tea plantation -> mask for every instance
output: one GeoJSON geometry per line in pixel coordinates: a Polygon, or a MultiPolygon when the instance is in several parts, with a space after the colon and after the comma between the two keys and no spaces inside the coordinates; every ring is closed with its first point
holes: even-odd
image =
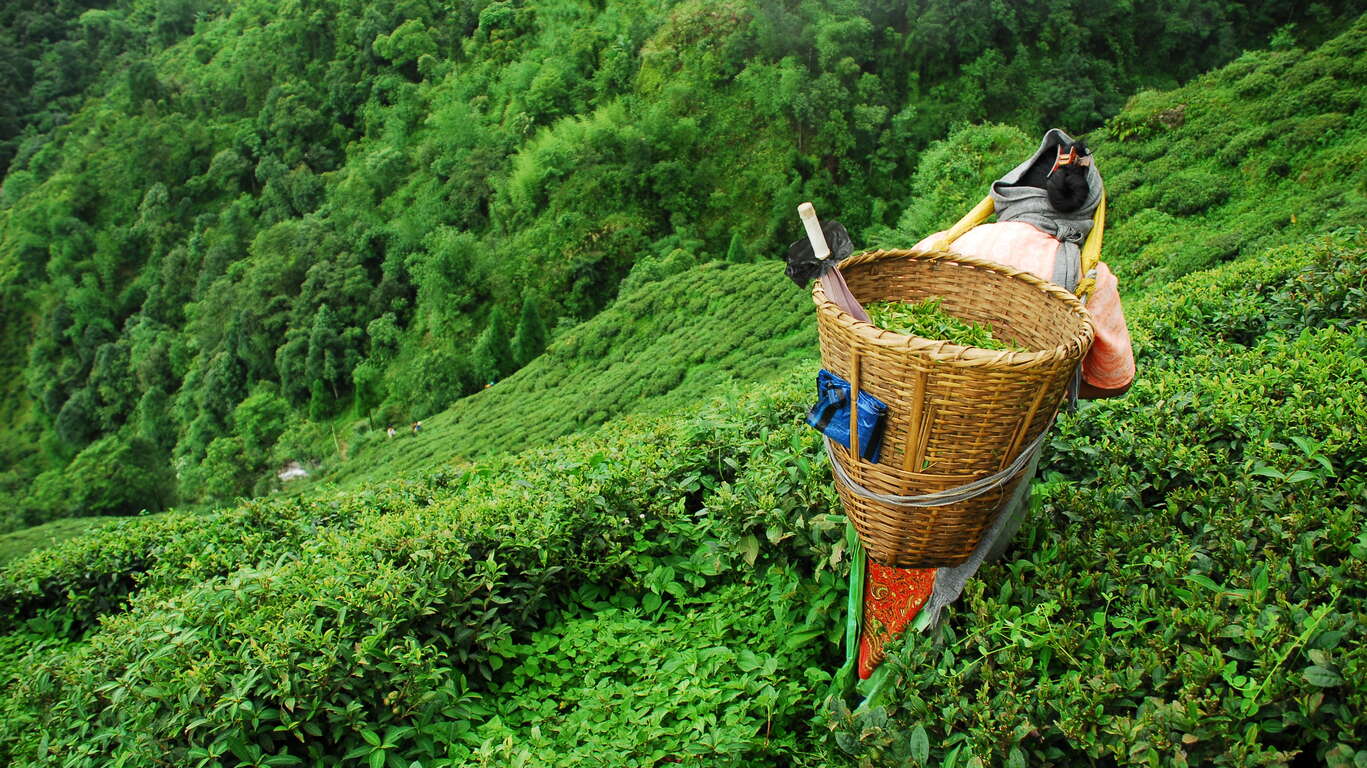
{"type": "MultiPolygon", "coordinates": [[[[844,626],[844,522],[818,435],[803,423],[817,361],[809,298],[783,280],[778,262],[637,272],[603,313],[567,331],[528,367],[425,422],[421,435],[360,440],[326,483],[204,512],[180,510],[122,520],[0,566],[0,764],[69,766],[520,765],[1362,766],[1367,763],[1367,236],[1360,225],[1367,210],[1367,18],[1319,48],[1253,52],[1181,89],[1143,93],[1089,138],[1113,196],[1105,257],[1121,276],[1140,374],[1129,394],[1061,416],[1043,459],[1032,512],[1004,561],[984,568],[938,628],[898,643],[889,655],[896,682],[871,706],[829,695],[844,626]]],[[[952,221],[1034,143],[1016,127],[966,126],[928,149],[911,183],[915,200],[895,227],[870,227],[863,240],[902,245],[952,221]]]]}
{"type": "Polygon", "coordinates": [[[371,481],[413,469],[541,444],[570,433],[594,428],[626,414],[667,412],[712,397],[719,390],[762,382],[787,372],[796,360],[810,360],[816,341],[810,297],[776,275],[773,263],[730,264],[720,261],[670,275],[669,267],[646,262],[627,279],[622,296],[602,313],[574,328],[548,347],[547,352],[511,376],[424,422],[421,432],[392,440],[362,422],[347,460],[324,465],[328,479],[371,481]]]}

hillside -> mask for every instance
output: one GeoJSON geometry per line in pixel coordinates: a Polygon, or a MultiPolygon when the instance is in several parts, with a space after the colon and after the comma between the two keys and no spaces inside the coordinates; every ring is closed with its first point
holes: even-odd
{"type": "MultiPolygon", "coordinates": [[[[525,449],[341,489],[323,487],[198,514],[180,511],[129,520],[0,569],[0,659],[8,677],[0,703],[0,759],[17,765],[210,764],[477,765],[601,763],[615,765],[1355,765],[1367,734],[1367,537],[1360,531],[1367,491],[1367,236],[1335,210],[1300,212],[1312,193],[1354,211],[1364,192],[1360,167],[1344,168],[1342,157],[1365,140],[1361,101],[1367,18],[1322,47],[1251,54],[1183,89],[1143,95],[1091,137],[1118,209],[1105,253],[1131,287],[1126,306],[1141,374],[1126,398],[1089,404],[1062,419],[1040,465],[1044,488],[1010,559],[984,569],[942,627],[898,646],[889,658],[900,679],[879,706],[854,712],[826,692],[843,623],[843,522],[816,434],[800,420],[811,397],[812,360],[801,360],[802,328],[732,357],[739,379],[742,360],[793,359],[767,381],[665,413],[627,415],[542,446],[554,429],[531,434],[525,449]],[[1178,145],[1226,197],[1167,209],[1168,227],[1122,197],[1162,201],[1185,189],[1173,175],[1143,173],[1178,145]],[[1306,130],[1323,138],[1300,146],[1270,135],[1228,162],[1217,151],[1282,102],[1308,90],[1327,101],[1301,104],[1282,136],[1306,130]],[[1224,235],[1242,243],[1212,259],[1183,246],[1224,235]],[[1308,170],[1274,180],[1261,173],[1278,156],[1308,170]],[[1315,129],[1331,111],[1343,115],[1332,132],[1315,129]],[[1186,103],[1181,125],[1162,119],[1186,103]]],[[[707,266],[627,289],[605,317],[624,329],[600,357],[636,360],[658,338],[663,362],[679,361],[693,321],[714,335],[723,298],[679,293],[681,286],[751,285],[776,318],[806,297],[776,290],[778,265],[707,266]]],[[[995,173],[1034,144],[1015,128],[980,126],[958,131],[925,153],[902,224],[924,229],[951,221],[995,173]],[[968,186],[934,184],[939,172],[968,186]]],[[[536,407],[581,413],[584,390],[548,386],[579,374],[600,387],[632,383],[563,336],[540,363],[478,395],[493,401],[500,387],[541,396],[536,407]]],[[[527,429],[511,395],[484,427],[490,437],[527,429]]],[[[439,463],[458,451],[433,435],[427,449],[439,463]]],[[[403,465],[386,447],[373,447],[374,468],[403,465]]],[[[435,422],[455,442],[460,405],[435,422]]],[[[699,395],[680,387],[657,402],[673,408],[699,395]]]]}
{"type": "MultiPolygon", "coordinates": [[[[1086,138],[1099,156],[1111,201],[1105,258],[1122,277],[1121,290],[1134,297],[1183,275],[1226,263],[1260,258],[1270,249],[1367,220],[1367,127],[1362,104],[1367,85],[1362,37],[1350,34],[1328,42],[1311,55],[1293,49],[1253,52],[1173,93],[1143,92],[1106,126],[1086,138]],[[1323,95],[1318,102],[1303,95],[1306,91],[1323,95]]],[[[703,395],[729,378],[754,383],[771,366],[781,371],[783,356],[815,356],[808,301],[781,277],[781,264],[771,261],[724,272],[724,264],[688,271],[623,298],[515,376],[424,423],[435,428],[415,441],[399,441],[339,466],[335,476],[381,478],[396,471],[535,444],[620,414],[667,410],[703,395]]],[[[968,128],[930,146],[910,184],[912,204],[893,227],[872,230],[870,246],[906,248],[934,230],[950,225],[977,202],[990,182],[1014,166],[1038,141],[1012,126],[988,125],[968,128]]],[[[641,274],[655,274],[655,264],[645,264],[641,274]]]]}
{"type": "Polygon", "coordinates": [[[660,278],[648,262],[629,279],[620,298],[598,315],[565,334],[537,358],[514,375],[424,421],[421,433],[389,440],[376,430],[365,429],[367,440],[353,447],[348,460],[326,474],[327,479],[375,482],[402,472],[543,444],[573,432],[608,425],[625,416],[686,410],[693,403],[708,400],[726,388],[739,389],[786,375],[796,360],[810,360],[816,341],[809,294],[794,287],[774,262],[738,264],[717,262],[660,278]]]}
{"type": "Polygon", "coordinates": [[[1027,756],[1031,763],[1070,765],[1152,747],[1161,763],[1280,762],[1302,748],[1321,754],[1359,739],[1363,670],[1364,547],[1356,523],[1362,511],[1364,397],[1362,276],[1367,248],[1361,235],[1268,253],[1266,260],[1193,276],[1132,305],[1146,372],[1130,400],[1093,406],[1064,421],[1047,460],[1050,488],[1013,561],[987,570],[937,639],[908,644],[892,660],[909,671],[884,711],[843,724],[836,709],[834,743],[812,729],[841,628],[837,505],[815,435],[798,419],[810,397],[809,369],[768,392],[719,404],[693,417],[645,423],[635,419],[560,446],[357,491],[250,504],[206,517],[175,513],[127,523],[7,568],[3,591],[14,667],[0,743],[20,765],[41,761],[37,749],[143,763],[166,754],[264,756],[360,754],[385,744],[402,758],[472,764],[607,753],[624,765],[687,753],[708,764],[833,764],[847,749],[883,763],[921,726],[935,755],[1027,756]],[[662,626],[674,633],[668,649],[649,650],[662,626]]]}
{"type": "Polygon", "coordinates": [[[1033,132],[1059,122],[1080,131],[1102,124],[1137,88],[1179,84],[1267,40],[1314,40],[1341,27],[1355,3],[1159,2],[1132,8],[1069,1],[1040,7],[933,0],[910,6],[825,0],[803,3],[606,0],[472,0],[456,3],[337,0],[131,0],[100,5],[11,3],[0,16],[0,68],[8,97],[0,107],[0,159],[9,157],[0,200],[0,530],[67,516],[112,515],[226,501],[267,491],[280,465],[331,459],[362,420],[405,424],[430,416],[519,369],[555,339],[608,306],[632,269],[648,260],[739,263],[775,253],[796,235],[790,212],[803,198],[839,215],[855,231],[892,224],[909,200],[904,185],[925,146],[959,123],[1001,120],[1033,132]]]}

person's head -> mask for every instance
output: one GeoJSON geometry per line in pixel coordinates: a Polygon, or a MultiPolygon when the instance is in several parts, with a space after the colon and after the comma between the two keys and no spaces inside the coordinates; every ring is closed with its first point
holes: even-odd
{"type": "Polygon", "coordinates": [[[1053,151],[1042,152],[1013,186],[1028,186],[1045,190],[1050,206],[1060,213],[1071,213],[1080,209],[1086,204],[1089,195],[1088,172],[1093,158],[1083,141],[1069,143],[1065,141],[1053,146],[1053,151]]]}
{"type": "Polygon", "coordinates": [[[1093,160],[1083,141],[1079,141],[1069,146],[1060,145],[1052,168],[1046,180],[1045,189],[1051,206],[1061,213],[1071,213],[1080,209],[1086,204],[1089,195],[1088,172],[1093,160]]]}

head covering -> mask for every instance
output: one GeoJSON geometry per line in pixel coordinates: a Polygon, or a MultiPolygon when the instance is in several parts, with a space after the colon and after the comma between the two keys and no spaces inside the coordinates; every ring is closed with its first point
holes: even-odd
{"type": "Polygon", "coordinates": [[[1081,246],[1092,229],[1092,218],[1105,193],[1095,162],[1088,166],[1087,176],[1088,192],[1085,204],[1078,210],[1068,213],[1059,212],[1052,206],[1040,180],[1040,168],[1051,169],[1060,145],[1073,145],[1076,141],[1063,131],[1055,127],[1046,133],[1037,151],[1029,158],[992,184],[991,193],[999,222],[1020,221],[1030,224],[1058,239],[1061,243],[1053,282],[1071,291],[1075,289],[1081,277],[1081,246]]]}

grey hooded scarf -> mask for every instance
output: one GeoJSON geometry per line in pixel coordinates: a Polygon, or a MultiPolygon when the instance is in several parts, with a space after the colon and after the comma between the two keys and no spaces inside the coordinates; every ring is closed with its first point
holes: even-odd
{"type": "Polygon", "coordinates": [[[1081,279],[1080,258],[1081,246],[1092,229],[1094,214],[1104,195],[1104,186],[1094,162],[1087,171],[1088,196],[1082,208],[1070,213],[1060,213],[1050,205],[1046,191],[1042,188],[1021,185],[1023,178],[1035,162],[1046,156],[1052,159],[1061,143],[1074,144],[1074,139],[1056,127],[1046,133],[1037,151],[1029,158],[992,184],[990,192],[999,222],[1020,221],[1030,224],[1058,239],[1060,246],[1052,282],[1073,291],[1081,279]]]}

